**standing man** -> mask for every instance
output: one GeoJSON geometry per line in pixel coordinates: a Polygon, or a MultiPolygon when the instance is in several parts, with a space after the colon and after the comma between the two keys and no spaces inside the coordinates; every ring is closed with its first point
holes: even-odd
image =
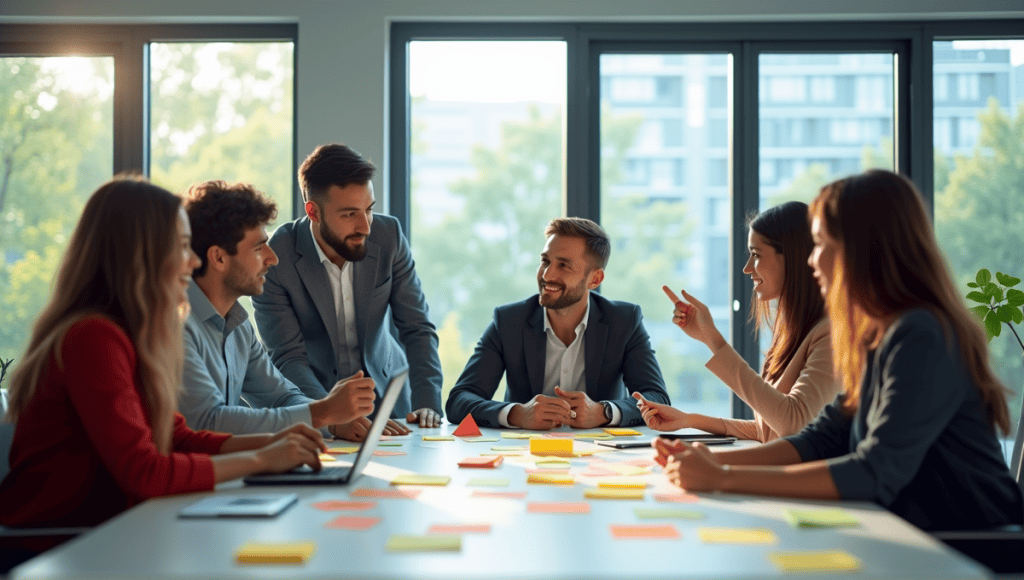
{"type": "Polygon", "coordinates": [[[449,420],[457,424],[469,413],[480,426],[545,430],[564,425],[579,428],[643,425],[643,418],[630,394],[639,391],[646,399],[671,404],[638,305],[607,299],[591,291],[602,283],[611,247],[606,231],[592,221],[580,218],[555,218],[546,229],[547,241],[541,254],[537,277],[539,295],[494,309],[494,319],[485,332],[448,398],[446,408],[449,420]],[[504,373],[508,384],[504,403],[491,400],[504,373]]]}
{"type": "Polygon", "coordinates": [[[238,302],[239,297],[257,295],[262,292],[266,273],[278,260],[267,244],[266,224],[277,215],[274,202],[247,184],[230,185],[222,181],[211,181],[191,187],[184,203],[192,229],[191,246],[202,262],[194,272],[188,291],[190,310],[183,329],[184,355],[183,389],[179,406],[190,427],[240,434],[276,432],[301,421],[335,434],[337,424],[346,424],[373,411],[374,382],[358,373],[331,385],[331,390],[316,397],[307,397],[275,368],[255,333],[246,311],[238,302]]]}
{"type": "MultiPolygon", "coordinates": [[[[301,165],[298,176],[305,203],[305,216],[278,228],[269,242],[281,262],[268,273],[265,292],[253,299],[256,322],[275,365],[306,394],[317,399],[341,377],[363,371],[381,387],[408,361],[409,381],[392,414],[424,427],[440,427],[442,375],[436,330],[428,317],[428,308],[405,236],[395,218],[374,213],[375,199],[372,181],[375,166],[346,145],[330,144],[318,147],[301,165]]],[[[370,422],[365,416],[341,428],[340,437],[362,441],[370,422]]]]}

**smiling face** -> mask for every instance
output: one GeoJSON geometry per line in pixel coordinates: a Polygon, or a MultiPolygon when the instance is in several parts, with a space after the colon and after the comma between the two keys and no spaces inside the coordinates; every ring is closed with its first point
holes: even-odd
{"type": "Polygon", "coordinates": [[[228,268],[224,281],[225,288],[231,292],[240,296],[253,296],[262,294],[265,281],[265,275],[271,266],[277,264],[278,260],[276,254],[267,243],[269,239],[264,226],[258,226],[246,230],[244,238],[237,244],[237,250],[234,256],[226,256],[228,268]]]}
{"type": "Polygon", "coordinates": [[[178,245],[171,259],[175,265],[168,270],[174,275],[167,283],[169,287],[181,289],[175,294],[177,306],[188,303],[187,289],[192,278],[192,273],[201,263],[199,258],[191,247],[191,228],[188,216],[183,207],[179,207],[176,225],[178,245]]]}
{"type": "Polygon", "coordinates": [[[839,243],[826,232],[820,218],[816,216],[812,219],[811,230],[815,245],[808,262],[814,272],[814,277],[818,283],[823,297],[827,297],[830,284],[834,275],[835,260],[839,250],[839,243]]]}
{"type": "Polygon", "coordinates": [[[552,310],[558,310],[577,304],[588,295],[589,288],[598,286],[602,273],[602,269],[593,269],[589,257],[586,252],[586,242],[583,238],[561,236],[556,234],[548,238],[541,256],[537,277],[540,295],[538,300],[542,306],[552,310]]]}
{"type": "Polygon", "coordinates": [[[785,257],[774,249],[763,236],[762,236],[750,228],[748,236],[748,245],[749,257],[742,271],[751,277],[754,285],[754,290],[761,301],[768,301],[778,299],[781,295],[785,277],[785,257]]]}
{"type": "Polygon", "coordinates": [[[327,190],[322,205],[310,200],[306,204],[307,215],[316,223],[320,240],[345,261],[360,261],[366,256],[367,250],[366,242],[371,230],[375,200],[372,182],[361,184],[349,184],[344,187],[333,185],[327,190]]]}

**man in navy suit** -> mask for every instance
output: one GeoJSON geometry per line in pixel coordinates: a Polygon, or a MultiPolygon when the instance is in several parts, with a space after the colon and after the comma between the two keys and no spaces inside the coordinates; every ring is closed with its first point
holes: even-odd
{"type": "Polygon", "coordinates": [[[540,294],[528,299],[496,308],[493,321],[484,333],[445,405],[449,420],[457,424],[469,413],[480,426],[509,427],[544,430],[564,425],[580,428],[641,425],[644,421],[629,393],[641,392],[646,399],[671,404],[638,305],[607,299],[591,291],[600,285],[610,253],[609,237],[597,223],[581,218],[555,218],[546,228],[547,241],[540,258],[537,279],[540,294]],[[507,383],[505,402],[491,401],[504,373],[507,383]]]}
{"type": "MultiPolygon", "coordinates": [[[[396,218],[373,213],[375,202],[372,180],[375,166],[346,145],[332,144],[319,146],[300,166],[299,179],[305,203],[306,216],[278,227],[269,242],[280,262],[268,271],[263,295],[253,297],[255,316],[262,340],[279,370],[311,398],[318,398],[341,377],[347,377],[361,370],[375,381],[379,397],[393,373],[409,364],[409,382],[391,414],[424,427],[440,426],[442,376],[436,330],[428,316],[428,308],[406,239],[396,218]]],[[[359,441],[364,438],[370,422],[364,417],[335,429],[339,437],[359,441]]],[[[404,434],[410,431],[399,423],[391,420],[385,433],[404,434]]]]}

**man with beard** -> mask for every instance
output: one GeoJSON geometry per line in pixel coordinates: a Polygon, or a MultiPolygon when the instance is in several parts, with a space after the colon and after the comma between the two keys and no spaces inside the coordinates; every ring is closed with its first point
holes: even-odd
{"type": "MultiPolygon", "coordinates": [[[[381,387],[387,385],[391,376],[408,362],[409,380],[391,415],[400,418],[427,428],[440,426],[442,377],[436,329],[428,317],[428,308],[405,235],[395,217],[374,214],[373,164],[344,144],[331,144],[319,146],[301,165],[298,176],[305,203],[305,216],[277,228],[269,243],[281,261],[268,272],[265,292],[253,299],[256,322],[275,365],[309,397],[320,398],[339,378],[363,371],[381,387]]],[[[364,416],[337,430],[338,436],[358,442],[364,438],[370,423],[364,416]]],[[[392,420],[384,433],[403,434],[410,432],[404,425],[392,420]]]]}
{"type": "Polygon", "coordinates": [[[539,295],[494,309],[494,319],[485,332],[446,402],[447,417],[455,424],[471,413],[479,426],[520,428],[545,430],[566,425],[576,428],[641,425],[644,421],[630,394],[639,391],[646,399],[671,404],[638,305],[607,299],[591,291],[601,284],[610,253],[609,237],[599,225],[583,218],[556,218],[549,224],[537,274],[539,295]],[[505,402],[491,401],[504,373],[507,384],[505,402]]]}
{"type": "Polygon", "coordinates": [[[347,424],[372,412],[374,405],[374,382],[358,373],[332,384],[330,392],[312,398],[305,395],[276,369],[257,338],[246,311],[238,302],[239,297],[260,295],[267,272],[278,260],[267,242],[266,224],[276,216],[276,204],[249,185],[211,181],[191,187],[184,203],[192,229],[191,246],[202,262],[194,272],[188,290],[190,311],[183,328],[184,367],[182,392],[179,408],[192,428],[242,434],[277,432],[301,421],[334,435],[337,425],[347,424]]]}

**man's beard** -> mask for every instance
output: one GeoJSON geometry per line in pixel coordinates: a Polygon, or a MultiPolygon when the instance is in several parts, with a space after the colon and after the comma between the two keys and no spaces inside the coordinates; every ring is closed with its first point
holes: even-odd
{"type": "Polygon", "coordinates": [[[586,293],[586,283],[587,275],[576,288],[571,288],[564,286],[560,297],[546,304],[543,292],[545,284],[542,280],[539,280],[540,296],[539,301],[542,306],[551,310],[559,310],[573,305],[582,300],[586,293]]]}
{"type": "MultiPolygon", "coordinates": [[[[341,257],[345,260],[351,262],[358,262],[365,258],[367,251],[367,242],[368,236],[363,236],[363,245],[354,248],[348,245],[346,241],[335,235],[327,226],[325,222],[321,221],[319,225],[319,229],[321,236],[325,243],[329,246],[341,257]]],[[[360,236],[349,236],[345,239],[351,238],[360,236]]]]}

